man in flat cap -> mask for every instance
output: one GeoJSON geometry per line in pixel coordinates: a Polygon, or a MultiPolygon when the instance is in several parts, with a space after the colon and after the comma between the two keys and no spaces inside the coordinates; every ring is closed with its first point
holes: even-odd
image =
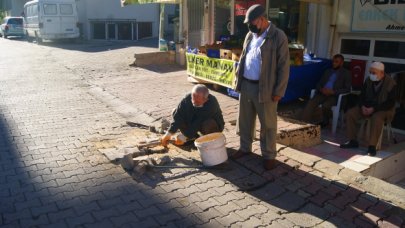
{"type": "Polygon", "coordinates": [[[249,31],[246,36],[240,61],[237,71],[236,84],[236,91],[240,92],[238,125],[240,136],[240,148],[232,157],[236,159],[252,152],[252,143],[254,138],[256,115],[258,116],[261,125],[260,136],[260,145],[262,154],[264,161],[264,168],[268,170],[272,169],[276,166],[276,162],[275,158],[277,153],[276,146],[277,118],[277,106],[280,99],[284,96],[288,81],[289,75],[289,65],[290,61],[287,37],[283,31],[279,29],[265,17],[265,9],[261,5],[257,4],[250,7],[247,11],[244,23],[248,25],[249,31]]]}
{"type": "Polygon", "coordinates": [[[357,134],[358,130],[357,123],[360,120],[368,118],[370,126],[370,135],[368,139],[368,155],[372,156],[376,156],[376,147],[385,121],[392,120],[395,114],[395,100],[396,84],[394,80],[384,72],[384,64],[380,62],[373,62],[369,70],[369,76],[365,81],[362,88],[359,105],[349,110],[346,115],[347,132],[348,142],[340,145],[341,148],[357,148],[359,145],[357,139],[357,134]]]}

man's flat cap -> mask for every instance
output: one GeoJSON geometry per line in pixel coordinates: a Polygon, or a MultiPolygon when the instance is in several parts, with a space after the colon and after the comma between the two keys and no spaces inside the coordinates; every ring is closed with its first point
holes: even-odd
{"type": "Polygon", "coordinates": [[[253,5],[247,10],[245,18],[244,23],[249,23],[261,16],[264,15],[265,11],[265,8],[259,4],[254,4],[256,5],[253,5]]]}

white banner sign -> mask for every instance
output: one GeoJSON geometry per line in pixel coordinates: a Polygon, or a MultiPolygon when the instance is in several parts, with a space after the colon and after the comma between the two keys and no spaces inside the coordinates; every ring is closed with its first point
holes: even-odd
{"type": "Polygon", "coordinates": [[[405,0],[354,0],[353,10],[352,27],[352,31],[359,32],[380,32],[401,33],[405,33],[405,0]]]}

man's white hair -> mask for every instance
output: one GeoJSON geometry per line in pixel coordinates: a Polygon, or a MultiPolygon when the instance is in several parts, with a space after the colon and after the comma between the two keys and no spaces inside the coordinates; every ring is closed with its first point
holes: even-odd
{"type": "Polygon", "coordinates": [[[202,84],[199,84],[195,85],[192,89],[192,94],[201,94],[205,97],[203,98],[208,98],[209,93],[209,89],[204,85],[202,84]]]}

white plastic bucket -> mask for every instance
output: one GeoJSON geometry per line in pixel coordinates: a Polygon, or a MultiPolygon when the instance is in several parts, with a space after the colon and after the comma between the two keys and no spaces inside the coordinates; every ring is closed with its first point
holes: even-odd
{"type": "Polygon", "coordinates": [[[227,161],[228,158],[225,145],[226,143],[226,139],[224,134],[220,133],[211,133],[213,134],[209,134],[202,136],[195,140],[195,145],[199,151],[204,166],[214,166],[222,163],[226,161],[227,161]]]}

